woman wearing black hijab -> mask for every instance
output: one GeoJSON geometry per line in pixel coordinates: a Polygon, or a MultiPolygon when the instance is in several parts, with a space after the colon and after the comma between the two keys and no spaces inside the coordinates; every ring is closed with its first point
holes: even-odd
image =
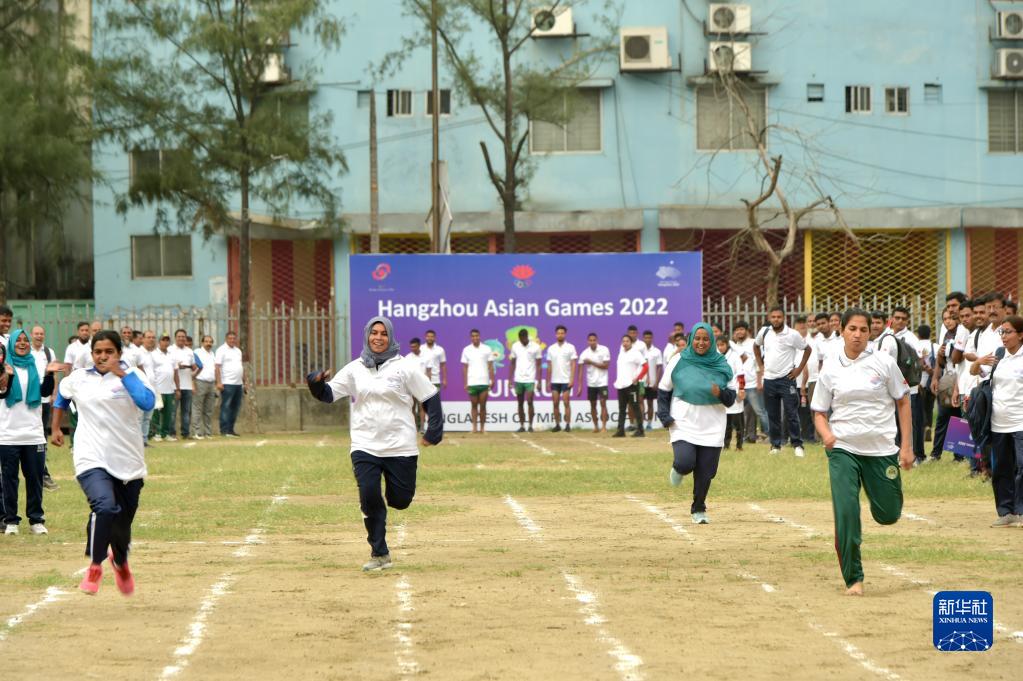
{"type": "Polygon", "coordinates": [[[390,319],[374,316],[364,329],[364,347],[360,358],[349,363],[328,381],[328,372],[312,372],[307,379],[311,393],[322,402],[332,403],[344,397],[351,397],[351,457],[371,552],[370,560],[362,566],[365,572],[390,568],[392,564],[385,538],[387,506],[400,510],[408,507],[414,498],[418,458],[417,433],[413,413],[413,400],[418,400],[428,412],[428,427],[419,444],[429,446],[439,444],[443,434],[443,417],[437,388],[415,363],[401,356],[390,319]],[[385,480],[386,492],[381,495],[381,477],[385,480]]]}

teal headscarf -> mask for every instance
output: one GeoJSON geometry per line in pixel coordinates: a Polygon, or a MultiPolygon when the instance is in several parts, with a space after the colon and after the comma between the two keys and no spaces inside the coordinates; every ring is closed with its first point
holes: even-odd
{"type": "Polygon", "coordinates": [[[40,380],[36,366],[35,360],[31,353],[31,349],[24,355],[18,355],[15,351],[15,345],[19,336],[24,335],[28,338],[28,333],[21,329],[14,329],[9,337],[7,351],[7,361],[16,369],[26,370],[28,374],[28,382],[27,389],[24,393],[17,375],[11,376],[10,389],[5,401],[8,408],[12,408],[19,401],[24,400],[28,408],[37,408],[41,403],[40,380]]]}
{"type": "Polygon", "coordinates": [[[711,392],[710,384],[715,384],[724,389],[732,379],[733,373],[724,356],[717,351],[713,330],[707,323],[698,323],[690,331],[687,347],[679,354],[679,359],[672,372],[673,392],[674,396],[690,404],[699,405],[719,404],[719,400],[711,392]],[[696,331],[703,328],[710,337],[710,345],[708,351],[702,355],[695,352],[693,342],[696,331]]]}

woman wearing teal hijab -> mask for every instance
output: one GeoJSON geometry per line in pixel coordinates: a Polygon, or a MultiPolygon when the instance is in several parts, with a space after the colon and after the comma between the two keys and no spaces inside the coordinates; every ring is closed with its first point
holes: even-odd
{"type": "Polygon", "coordinates": [[[686,474],[693,473],[694,486],[691,510],[693,522],[697,524],[708,524],[705,502],[712,480],[716,475],[727,422],[726,408],[735,402],[738,386],[737,381],[725,358],[717,350],[713,331],[708,323],[698,323],[691,331],[686,349],[672,357],[658,387],[658,418],[669,432],[675,458],[668,478],[673,486],[679,486],[686,474]]]}
{"type": "Polygon", "coordinates": [[[26,510],[32,534],[47,534],[42,504],[42,485],[45,462],[45,436],[43,431],[41,399],[53,392],[53,374],[47,374],[44,380],[39,376],[27,333],[21,329],[15,329],[10,335],[5,352],[5,363],[0,367],[3,377],[0,381],[0,489],[2,493],[4,534],[17,534],[21,519],[18,515],[19,467],[25,479],[26,495],[26,510]]]}

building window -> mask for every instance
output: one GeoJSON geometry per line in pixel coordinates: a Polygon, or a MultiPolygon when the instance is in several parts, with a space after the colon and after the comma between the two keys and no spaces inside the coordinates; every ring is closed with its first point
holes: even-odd
{"type": "Polygon", "coordinates": [[[565,113],[570,117],[565,125],[538,120],[531,121],[530,132],[530,153],[573,153],[600,152],[602,148],[602,90],[593,88],[582,88],[569,100],[567,94],[564,101],[565,113]]]}
{"type": "Polygon", "coordinates": [[[857,86],[846,86],[845,91],[845,113],[863,113],[867,114],[871,113],[871,90],[870,86],[855,85],[857,86]]]}
{"type": "MultiPolygon", "coordinates": [[[[724,150],[752,150],[757,148],[756,139],[750,134],[747,118],[742,106],[728,96],[724,90],[713,86],[704,86],[697,89],[697,149],[715,151],[724,150]]],[[[743,86],[740,93],[753,118],[754,127],[762,135],[766,128],[767,95],[765,88],[743,86]]]]}
{"type": "Polygon", "coordinates": [[[182,163],[188,163],[187,153],[179,150],[171,149],[136,149],[131,150],[129,157],[130,191],[155,191],[159,189],[163,178],[174,173],[183,171],[182,163]]]}
{"type": "Polygon", "coordinates": [[[132,256],[132,278],[179,278],[192,277],[191,235],[144,235],[146,236],[131,236],[132,256]]]}
{"type": "Polygon", "coordinates": [[[823,102],[825,94],[825,86],[821,83],[807,83],[807,102],[823,102]]]}
{"type": "Polygon", "coordinates": [[[387,90],[387,117],[408,117],[413,115],[413,108],[412,103],[413,93],[409,90],[387,90]]]}
{"type": "MultiPolygon", "coordinates": [[[[441,89],[437,92],[440,103],[439,113],[443,116],[451,114],[451,89],[441,89]]],[[[433,102],[432,91],[428,90],[425,94],[426,105],[425,110],[427,116],[433,116],[433,102]]]]}
{"type": "Polygon", "coordinates": [[[928,104],[938,104],[942,103],[942,85],[935,83],[924,83],[924,102],[928,104]]]}
{"type": "Polygon", "coordinates": [[[308,154],[309,100],[308,93],[270,94],[255,101],[251,116],[258,125],[262,125],[267,133],[278,132],[271,140],[271,149],[274,155],[288,157],[298,160],[302,159],[308,154]]]}
{"type": "Polygon", "coordinates": [[[991,89],[987,91],[988,101],[988,126],[989,152],[998,153],[1023,153],[1023,105],[1023,97],[1017,90],[997,90],[991,89]]]}
{"type": "Polygon", "coordinates": [[[370,97],[372,96],[372,92],[369,90],[358,90],[357,93],[357,108],[368,108],[370,105],[370,97]]]}
{"type": "Polygon", "coordinates": [[[885,111],[887,114],[908,115],[909,111],[909,87],[885,87],[885,111]]]}

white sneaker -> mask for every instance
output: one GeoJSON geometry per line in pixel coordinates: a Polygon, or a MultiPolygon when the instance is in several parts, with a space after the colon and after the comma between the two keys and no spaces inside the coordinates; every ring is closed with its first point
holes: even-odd
{"type": "Polygon", "coordinates": [[[179,439],[175,436],[167,436],[165,439],[170,442],[175,442],[179,439]]]}
{"type": "Polygon", "coordinates": [[[204,436],[200,435],[196,435],[194,438],[194,439],[199,440],[203,440],[205,439],[204,436]]]}
{"type": "Polygon", "coordinates": [[[162,436],[158,435],[154,435],[150,440],[154,442],[162,442],[163,440],[162,436]]]}
{"type": "Polygon", "coordinates": [[[371,556],[370,560],[362,566],[362,571],[377,571],[390,568],[392,567],[392,563],[389,554],[382,556],[371,556]]]}
{"type": "Polygon", "coordinates": [[[44,524],[40,523],[30,524],[30,530],[31,534],[38,535],[44,535],[48,534],[47,529],[44,524]]]}
{"type": "Polygon", "coordinates": [[[669,473],[669,481],[672,487],[679,487],[683,480],[683,476],[676,471],[672,466],[669,473]]]}
{"type": "Polygon", "coordinates": [[[12,524],[7,524],[5,530],[4,535],[17,535],[19,531],[18,529],[18,525],[12,524]]]}
{"type": "Polygon", "coordinates": [[[705,512],[698,512],[692,514],[692,522],[695,524],[709,524],[709,518],[705,512]]]}
{"type": "Polygon", "coordinates": [[[781,452],[780,448],[774,447],[773,446],[770,450],[769,454],[772,455],[779,455],[781,452]]]}
{"type": "Polygon", "coordinates": [[[796,447],[795,448],[795,456],[798,458],[803,458],[805,455],[805,451],[803,447],[802,446],[798,446],[796,447]]]}

